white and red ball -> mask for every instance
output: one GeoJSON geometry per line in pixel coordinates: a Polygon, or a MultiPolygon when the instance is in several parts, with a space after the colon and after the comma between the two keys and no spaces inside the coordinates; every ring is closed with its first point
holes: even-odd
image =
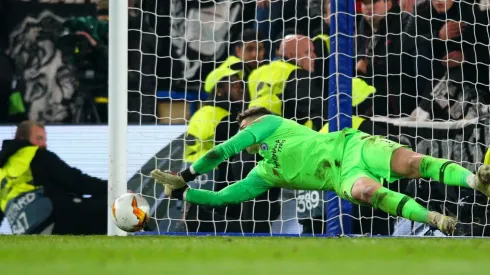
{"type": "Polygon", "coordinates": [[[112,206],[112,212],[115,223],[121,230],[128,232],[136,232],[142,230],[145,224],[149,222],[149,215],[150,207],[147,201],[144,197],[139,194],[133,193],[126,193],[115,200],[112,206]]]}

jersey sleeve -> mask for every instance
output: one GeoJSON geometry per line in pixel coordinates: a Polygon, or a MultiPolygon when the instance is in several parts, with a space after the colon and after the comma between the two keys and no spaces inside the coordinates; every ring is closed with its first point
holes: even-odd
{"type": "Polygon", "coordinates": [[[259,176],[254,168],[246,178],[231,185],[217,192],[207,190],[195,189],[189,189],[186,191],[185,200],[188,202],[200,205],[204,205],[208,206],[217,207],[223,206],[231,204],[236,204],[250,200],[257,197],[272,188],[272,186],[259,176]]]}
{"type": "Polygon", "coordinates": [[[217,146],[210,150],[193,164],[192,167],[195,172],[199,174],[207,173],[216,167],[225,160],[237,154],[250,146],[261,142],[274,133],[277,128],[282,124],[283,118],[277,116],[269,115],[260,118],[231,138],[225,142],[217,146]]]}

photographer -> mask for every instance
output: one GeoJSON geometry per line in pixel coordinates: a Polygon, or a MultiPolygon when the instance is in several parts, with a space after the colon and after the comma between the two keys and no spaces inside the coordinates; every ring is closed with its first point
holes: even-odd
{"type": "MultiPolygon", "coordinates": [[[[70,63],[76,68],[79,87],[78,109],[75,122],[107,122],[108,70],[108,16],[107,1],[99,1],[97,8],[97,16],[77,17],[65,22],[66,34],[59,41],[59,47],[64,51],[64,56],[70,59],[70,63]],[[101,107],[96,107],[94,103],[102,103],[101,107]]],[[[156,118],[154,115],[156,106],[155,94],[157,77],[153,76],[156,64],[156,43],[155,31],[148,22],[148,16],[141,13],[142,2],[128,0],[128,7],[140,6],[136,9],[130,8],[128,12],[128,88],[129,92],[128,107],[128,123],[155,123],[156,118]]]]}
{"type": "Polygon", "coordinates": [[[76,111],[74,122],[107,122],[107,106],[108,86],[107,82],[108,76],[108,5],[107,1],[99,1],[97,8],[97,16],[74,17],[66,21],[63,25],[65,29],[63,34],[58,41],[58,46],[61,50],[63,54],[63,58],[70,64],[75,74],[78,84],[76,104],[76,111]],[[94,104],[97,103],[105,103],[100,107],[94,104]]]}

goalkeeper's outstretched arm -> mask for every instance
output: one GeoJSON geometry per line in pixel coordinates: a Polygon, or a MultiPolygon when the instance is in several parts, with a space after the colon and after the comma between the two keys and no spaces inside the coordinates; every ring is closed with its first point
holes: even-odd
{"type": "Polygon", "coordinates": [[[208,172],[217,167],[220,163],[253,145],[259,143],[271,135],[280,126],[284,119],[274,116],[266,116],[260,118],[251,124],[234,136],[225,142],[213,148],[203,156],[192,164],[190,168],[192,174],[203,174],[208,172]]]}
{"type": "Polygon", "coordinates": [[[187,188],[184,193],[183,199],[188,202],[199,205],[203,205],[217,207],[244,202],[255,198],[259,196],[273,187],[260,177],[254,168],[246,178],[227,187],[218,192],[216,192],[205,190],[187,188]]]}
{"type": "Polygon", "coordinates": [[[275,132],[278,127],[283,123],[284,119],[280,117],[272,115],[264,115],[247,124],[241,124],[242,131],[227,141],[215,147],[209,151],[202,157],[195,162],[188,168],[176,174],[169,171],[163,171],[156,169],[151,172],[151,176],[159,183],[164,185],[165,189],[165,194],[173,198],[182,199],[185,191],[186,200],[199,204],[213,205],[215,206],[233,203],[239,203],[256,197],[272,187],[252,171],[247,178],[220,192],[215,193],[196,190],[188,190],[187,182],[193,181],[198,176],[208,172],[215,168],[222,162],[232,156],[249,147],[257,149],[257,144],[263,141],[275,132]]]}

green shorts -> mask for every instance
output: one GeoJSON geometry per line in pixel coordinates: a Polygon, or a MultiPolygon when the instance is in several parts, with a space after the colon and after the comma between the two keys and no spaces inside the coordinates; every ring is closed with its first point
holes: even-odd
{"type": "Polygon", "coordinates": [[[400,147],[408,147],[392,141],[380,136],[374,136],[359,132],[347,136],[344,145],[344,150],[340,176],[340,180],[334,184],[334,188],[339,197],[350,201],[357,204],[361,204],[351,196],[351,192],[353,185],[359,178],[368,177],[381,183],[385,180],[391,183],[403,177],[391,174],[391,167],[390,163],[393,152],[400,147]]]}

